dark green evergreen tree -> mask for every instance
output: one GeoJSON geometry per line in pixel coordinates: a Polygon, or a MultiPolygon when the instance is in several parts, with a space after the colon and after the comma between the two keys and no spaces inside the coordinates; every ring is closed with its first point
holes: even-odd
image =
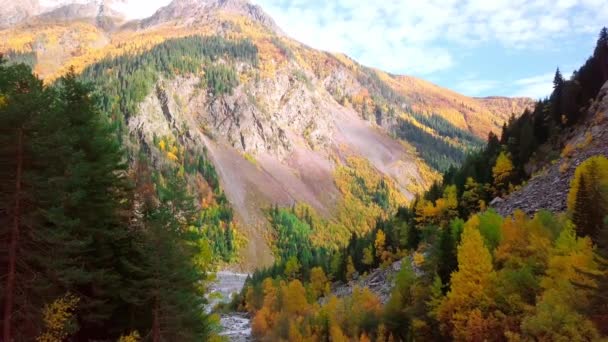
{"type": "Polygon", "coordinates": [[[2,151],[2,163],[6,162],[9,181],[1,184],[16,186],[1,200],[10,215],[1,217],[12,223],[3,227],[2,235],[9,237],[7,248],[2,248],[3,267],[2,274],[7,275],[3,301],[4,305],[4,335],[6,340],[33,340],[41,331],[42,307],[69,292],[80,298],[76,313],[78,334],[74,337],[80,340],[116,338],[127,325],[117,314],[126,311],[129,305],[128,300],[121,296],[125,278],[129,276],[121,267],[121,263],[130,253],[130,236],[121,213],[128,198],[125,174],[124,156],[118,144],[115,133],[98,109],[96,100],[89,87],[77,81],[73,72],[61,79],[57,86],[44,88],[27,67],[19,65],[12,67],[1,67],[0,86],[5,103],[2,107],[2,126],[7,132],[6,146],[13,146],[2,151]],[[19,291],[15,292],[13,282],[19,284],[19,291]]]}
{"type": "Polygon", "coordinates": [[[598,40],[594,52],[594,56],[597,58],[601,75],[604,80],[608,80],[608,28],[604,27],[600,32],[598,40]]]}
{"type": "Polygon", "coordinates": [[[590,231],[591,224],[589,216],[588,207],[590,204],[589,191],[585,174],[582,174],[579,181],[579,185],[578,190],[576,194],[576,200],[574,208],[572,215],[572,220],[576,227],[577,233],[581,236],[585,236],[589,235],[590,231]]]}
{"type": "MultiPolygon", "coordinates": [[[[126,218],[121,216],[121,212],[127,209],[129,192],[126,175],[125,155],[119,144],[115,130],[109,123],[108,118],[101,114],[96,97],[92,95],[92,87],[78,81],[72,70],[68,75],[60,79],[55,95],[57,109],[63,121],[60,138],[67,147],[63,152],[58,154],[56,162],[64,166],[60,175],[50,184],[55,192],[49,200],[54,200],[54,206],[49,209],[49,221],[66,234],[64,243],[69,245],[61,250],[66,261],[53,266],[53,271],[68,289],[78,294],[80,298],[77,314],[80,327],[77,337],[82,340],[107,338],[122,333],[124,326],[117,315],[128,308],[128,299],[121,297],[121,291],[130,274],[119,265],[131,255],[131,235],[126,226],[126,218]]],[[[53,143],[40,146],[52,154],[53,143]]]]}
{"type": "Polygon", "coordinates": [[[53,249],[61,246],[51,242],[61,241],[62,232],[56,231],[46,223],[44,212],[51,206],[40,197],[51,194],[45,193],[45,184],[52,180],[51,176],[57,176],[46,164],[46,156],[37,148],[50,136],[54,136],[61,127],[43,123],[45,115],[48,120],[54,116],[51,94],[32,73],[30,68],[22,64],[8,66],[0,57],[0,280],[0,293],[2,332],[0,339],[8,341],[32,341],[41,330],[41,310],[44,304],[52,300],[57,288],[57,279],[52,279],[46,263],[50,259],[53,249]]]}
{"type": "Polygon", "coordinates": [[[201,265],[197,258],[201,251],[201,244],[205,242],[198,230],[193,227],[196,212],[193,198],[188,195],[185,180],[176,172],[171,172],[151,178],[146,166],[139,169],[143,172],[138,176],[139,189],[154,189],[151,179],[156,177],[156,191],[141,191],[138,197],[142,203],[142,231],[140,236],[139,251],[142,261],[131,265],[131,270],[136,277],[128,286],[138,290],[132,294],[137,304],[137,316],[134,327],[146,335],[153,341],[206,341],[212,332],[209,316],[205,313],[204,282],[206,278],[205,269],[208,265],[201,265]]]}
{"type": "Polygon", "coordinates": [[[563,112],[563,109],[561,104],[562,100],[563,86],[564,88],[565,81],[558,67],[554,77],[553,84],[554,90],[551,96],[552,114],[552,119],[556,124],[561,125],[563,112]]]}
{"type": "Polygon", "coordinates": [[[438,247],[437,273],[441,279],[441,283],[446,285],[443,292],[447,292],[451,276],[458,266],[458,261],[456,257],[456,248],[457,244],[451,231],[450,227],[444,227],[441,231],[441,235],[438,247]]]}

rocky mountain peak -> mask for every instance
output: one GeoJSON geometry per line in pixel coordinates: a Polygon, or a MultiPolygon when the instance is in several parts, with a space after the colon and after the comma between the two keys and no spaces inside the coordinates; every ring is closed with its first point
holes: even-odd
{"type": "Polygon", "coordinates": [[[143,27],[148,27],[171,21],[177,21],[183,24],[192,24],[213,14],[219,12],[229,13],[231,14],[240,15],[257,22],[274,32],[279,33],[280,29],[271,17],[259,6],[252,4],[248,1],[244,0],[174,0],[169,4],[161,8],[151,17],[142,21],[143,27]]]}
{"type": "Polygon", "coordinates": [[[5,0],[0,0],[0,28],[8,27],[19,23],[30,17],[39,13],[41,9],[41,7],[38,0],[25,0],[21,1],[5,0]]]}
{"type": "Polygon", "coordinates": [[[35,19],[44,21],[57,22],[84,19],[95,19],[98,23],[102,24],[106,23],[105,18],[115,18],[122,21],[125,17],[120,13],[114,10],[104,1],[91,1],[86,3],[73,3],[62,6],[40,15],[35,19]]]}
{"type": "Polygon", "coordinates": [[[104,23],[108,23],[107,18],[112,18],[119,21],[124,20],[125,15],[116,9],[114,5],[125,2],[122,0],[28,0],[16,2],[9,0],[0,0],[0,28],[4,28],[14,26],[26,22],[62,22],[81,19],[95,19],[99,22],[104,23]]]}

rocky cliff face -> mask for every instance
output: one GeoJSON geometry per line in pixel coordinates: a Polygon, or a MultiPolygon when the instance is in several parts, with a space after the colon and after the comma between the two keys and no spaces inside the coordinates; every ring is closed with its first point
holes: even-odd
{"type": "Polygon", "coordinates": [[[505,199],[497,201],[494,207],[501,215],[508,215],[517,210],[521,210],[531,215],[540,210],[545,209],[554,212],[563,212],[568,208],[566,203],[571,181],[577,166],[590,157],[597,155],[608,156],[608,83],[606,83],[600,91],[595,102],[590,108],[584,123],[568,134],[564,140],[564,144],[573,147],[573,151],[555,161],[538,172],[536,176],[532,177],[522,189],[511,194],[505,199]]]}
{"type": "Polygon", "coordinates": [[[17,25],[34,25],[43,23],[48,24],[55,24],[61,22],[68,22],[76,20],[91,20],[101,22],[106,22],[110,20],[113,22],[119,22],[124,21],[125,14],[120,12],[114,5],[122,0],[84,0],[50,1],[30,0],[18,1],[2,0],[0,3],[0,28],[8,28],[17,25]]]}
{"type": "Polygon", "coordinates": [[[0,28],[4,28],[9,27],[15,25],[40,12],[41,8],[38,0],[28,0],[20,1],[4,0],[0,0],[0,28]]]}
{"type": "MultiPolygon", "coordinates": [[[[410,200],[414,195],[410,187],[417,183],[421,188],[430,185],[428,175],[421,174],[416,154],[391,137],[376,125],[364,120],[354,110],[341,107],[323,88],[311,88],[306,84],[317,80],[301,81],[293,77],[291,68],[285,68],[271,80],[241,84],[231,95],[217,97],[200,89],[201,79],[193,76],[159,81],[155,92],[149,95],[140,106],[138,114],[130,118],[128,124],[131,135],[139,137],[142,146],[154,146],[154,137],[168,137],[191,149],[205,147],[219,174],[224,191],[235,210],[249,240],[246,255],[263,264],[270,261],[270,251],[264,238],[266,219],[263,210],[273,205],[288,206],[301,202],[309,204],[326,217],[331,215],[341,196],[334,183],[334,169],[339,162],[353,155],[365,158],[380,172],[393,178],[400,189],[410,200]]],[[[157,160],[162,160],[162,155],[157,154],[157,160]]]]}

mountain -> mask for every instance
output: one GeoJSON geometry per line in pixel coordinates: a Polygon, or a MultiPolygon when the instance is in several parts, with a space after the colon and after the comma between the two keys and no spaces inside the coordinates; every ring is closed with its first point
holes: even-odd
{"type": "Polygon", "coordinates": [[[473,98],[465,96],[423,80],[408,76],[396,76],[387,81],[392,87],[405,96],[415,112],[440,115],[458,128],[468,131],[485,140],[489,131],[498,133],[503,123],[508,120],[511,115],[522,113],[524,109],[531,107],[533,103],[530,98],[515,98],[499,97],[473,98]]]}
{"type": "Polygon", "coordinates": [[[115,6],[125,1],[118,0],[114,1],[110,0],[89,0],[71,1],[49,0],[44,1],[36,0],[32,0],[17,2],[2,0],[0,3],[2,10],[0,10],[0,28],[9,28],[17,25],[46,23],[55,24],[60,22],[71,21],[103,17],[113,18],[123,20],[125,15],[115,6]]]}
{"type": "Polygon", "coordinates": [[[589,110],[588,119],[574,129],[561,137],[561,144],[564,148],[559,158],[550,164],[539,167],[535,175],[520,189],[510,194],[503,200],[498,200],[494,207],[502,216],[511,214],[516,210],[521,210],[531,215],[541,210],[549,210],[553,212],[563,212],[567,210],[567,197],[576,168],[586,160],[594,156],[603,156],[608,157],[608,105],[608,82],[601,89],[594,104],[589,110]],[[550,192],[551,196],[547,196],[550,192]]]}
{"type": "Polygon", "coordinates": [[[17,24],[34,15],[40,14],[40,5],[38,0],[30,0],[17,2],[8,0],[0,0],[0,6],[2,9],[0,12],[0,27],[9,27],[13,25],[17,24]]]}
{"type": "Polygon", "coordinates": [[[71,68],[98,87],[104,108],[119,128],[132,165],[143,156],[159,170],[180,167],[205,214],[218,216],[213,221],[220,231],[235,228],[242,236],[241,264],[246,268],[270,264],[276,254],[277,234],[269,227],[268,209],[274,206],[286,207],[305,203],[322,224],[312,234],[316,244],[330,248],[344,244],[352,234],[368,232],[376,219],[388,216],[439,179],[439,172],[463,161],[468,150],[479,147],[490,131],[497,132],[508,117],[532,105],[530,99],[470,98],[413,77],[393,75],[363,66],[346,56],[315,50],[287,37],[260,7],[241,0],[175,0],[148,18],[127,21],[113,1],[58,2],[46,7],[36,1],[16,5],[8,2],[0,10],[4,30],[0,31],[0,47],[12,61],[27,61],[42,78],[51,83],[71,68]]]}
{"type": "MultiPolygon", "coordinates": [[[[239,296],[232,300],[232,309],[249,313],[251,336],[263,340],[376,340],[467,341],[552,340],[602,341],[608,336],[608,261],[608,71],[608,28],[602,28],[591,57],[566,80],[557,69],[552,94],[505,124],[500,136],[490,135],[485,147],[469,155],[460,167],[451,169],[419,199],[398,211],[392,218],[378,221],[374,229],[366,234],[352,237],[346,246],[326,255],[297,234],[299,227],[315,224],[297,208],[273,210],[273,218],[286,226],[283,236],[297,240],[297,248],[287,249],[288,254],[272,267],[256,271],[239,296]],[[290,217],[297,223],[285,225],[285,217],[290,217]]],[[[491,104],[501,106],[502,99],[490,98],[491,104]]]]}
{"type": "Polygon", "coordinates": [[[226,14],[237,15],[249,19],[262,25],[275,33],[279,33],[280,30],[272,18],[263,11],[260,6],[254,5],[245,0],[176,0],[165,6],[159,9],[155,14],[148,18],[141,21],[141,26],[145,28],[169,22],[180,25],[193,26],[200,24],[207,24],[220,11],[226,14]]]}

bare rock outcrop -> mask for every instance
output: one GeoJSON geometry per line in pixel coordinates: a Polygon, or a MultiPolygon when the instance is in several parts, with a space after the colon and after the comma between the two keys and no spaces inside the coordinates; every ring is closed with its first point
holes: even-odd
{"type": "MultiPolygon", "coordinates": [[[[361,118],[360,114],[337,103],[311,73],[305,78],[296,76],[297,64],[288,64],[276,72],[275,77],[242,83],[229,94],[215,95],[203,86],[199,75],[191,75],[159,80],[155,89],[140,105],[138,113],[127,119],[131,135],[140,140],[138,147],[150,149],[146,152],[156,164],[169,162],[158,149],[154,141],[161,138],[175,141],[188,150],[205,150],[216,169],[222,188],[235,211],[239,226],[249,240],[242,259],[259,266],[271,263],[272,255],[266,238],[268,229],[264,209],[273,205],[288,206],[301,202],[311,205],[322,215],[330,217],[341,196],[334,182],[334,170],[338,162],[352,156],[364,158],[380,173],[392,178],[400,191],[408,198],[414,197],[410,185],[425,186],[428,179],[420,172],[416,154],[391,136],[388,132],[374,123],[361,118]]],[[[249,65],[238,65],[244,70],[249,65]]]]}
{"type": "Polygon", "coordinates": [[[589,110],[588,115],[584,123],[571,133],[567,143],[576,149],[568,156],[564,156],[530,179],[522,189],[514,192],[502,201],[496,202],[493,206],[501,215],[508,215],[519,209],[531,215],[540,210],[544,209],[556,212],[564,212],[567,208],[567,197],[571,181],[577,166],[590,157],[597,155],[602,155],[608,157],[608,81],[602,88],[596,100],[589,110]],[[593,138],[589,144],[589,137],[593,138]]]}

